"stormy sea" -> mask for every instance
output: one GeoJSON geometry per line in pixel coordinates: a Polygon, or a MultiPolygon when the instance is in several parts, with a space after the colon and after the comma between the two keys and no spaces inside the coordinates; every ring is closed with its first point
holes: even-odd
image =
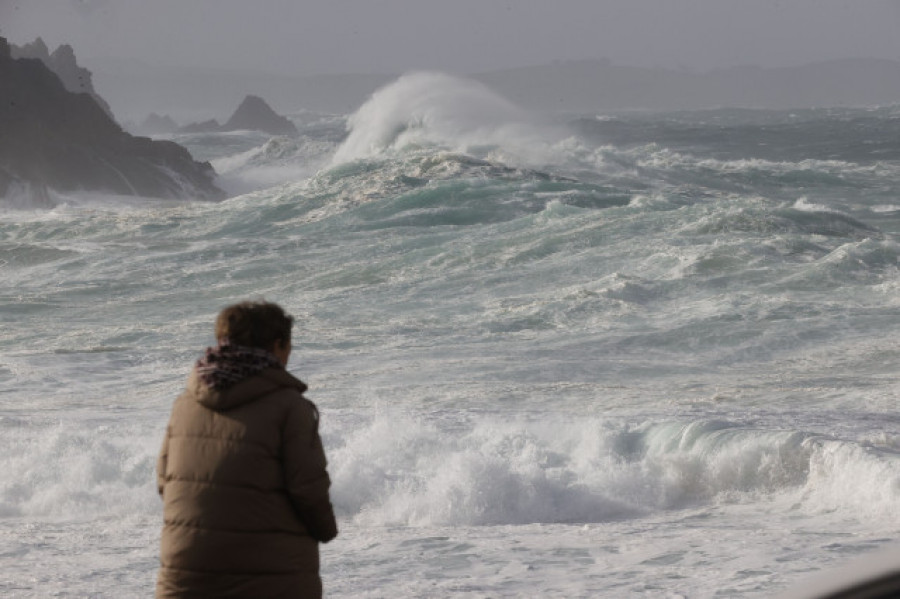
{"type": "Polygon", "coordinates": [[[87,193],[51,194],[51,206],[12,196],[0,201],[0,594],[9,597],[150,597],[156,575],[161,508],[154,481],[155,460],[171,405],[195,360],[213,343],[212,324],[218,309],[237,300],[263,298],[280,303],[297,318],[290,370],[310,385],[309,397],[319,405],[341,536],[322,549],[322,576],[328,597],[769,597],[815,574],[892,545],[900,535],[900,344],[900,107],[545,115],[529,114],[470,80],[416,72],[378,91],[353,114],[288,113],[302,135],[294,140],[250,131],[168,135],[214,166],[230,198],[222,202],[168,201],[87,193]]]}

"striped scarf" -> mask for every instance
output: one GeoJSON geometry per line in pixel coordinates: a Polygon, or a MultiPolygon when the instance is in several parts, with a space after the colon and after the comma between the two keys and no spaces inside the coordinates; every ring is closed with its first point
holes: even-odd
{"type": "Polygon", "coordinates": [[[268,368],[276,368],[283,369],[281,362],[271,353],[263,349],[244,346],[235,345],[224,339],[217,347],[208,347],[205,356],[196,362],[196,372],[203,383],[212,389],[221,390],[231,386],[268,368]]]}

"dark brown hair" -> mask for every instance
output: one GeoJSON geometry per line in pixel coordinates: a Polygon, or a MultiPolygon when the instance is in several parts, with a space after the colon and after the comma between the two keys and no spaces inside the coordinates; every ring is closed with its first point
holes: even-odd
{"type": "Polygon", "coordinates": [[[289,315],[277,304],[263,301],[246,301],[224,308],[218,315],[215,325],[215,335],[219,342],[227,341],[233,344],[271,350],[277,340],[286,345],[291,339],[291,329],[294,321],[293,317],[289,315]]]}

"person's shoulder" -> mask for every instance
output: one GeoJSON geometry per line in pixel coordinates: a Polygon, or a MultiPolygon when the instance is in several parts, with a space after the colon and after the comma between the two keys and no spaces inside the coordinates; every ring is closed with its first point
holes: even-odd
{"type": "Polygon", "coordinates": [[[257,375],[265,378],[268,383],[278,387],[270,396],[284,403],[291,412],[300,412],[316,420],[318,419],[318,409],[314,403],[305,397],[304,393],[308,388],[306,384],[285,370],[279,369],[268,369],[257,375]]]}
{"type": "Polygon", "coordinates": [[[198,398],[202,393],[203,389],[202,384],[195,370],[192,369],[187,378],[184,386],[175,398],[172,405],[174,409],[180,406],[192,406],[198,403],[198,398]]]}
{"type": "Polygon", "coordinates": [[[278,368],[270,368],[263,371],[258,375],[281,389],[293,391],[301,395],[308,389],[307,385],[286,370],[278,368]]]}

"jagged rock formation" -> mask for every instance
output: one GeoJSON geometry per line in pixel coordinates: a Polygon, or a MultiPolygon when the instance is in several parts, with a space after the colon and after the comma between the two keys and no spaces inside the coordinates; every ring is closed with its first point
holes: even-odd
{"type": "Polygon", "coordinates": [[[285,117],[277,114],[262,98],[252,95],[247,95],[227,122],[223,125],[219,125],[218,121],[212,120],[191,124],[181,128],[181,132],[190,133],[213,132],[218,131],[222,132],[240,130],[253,130],[265,132],[274,135],[281,135],[293,137],[299,136],[297,129],[291,121],[285,117]]]}
{"type": "Polygon", "coordinates": [[[89,93],[74,93],[66,89],[59,77],[40,60],[12,58],[10,46],[5,38],[0,37],[0,176],[0,197],[15,188],[28,189],[40,196],[47,188],[63,191],[85,190],[152,197],[218,199],[225,194],[213,184],[214,173],[210,164],[195,162],[186,149],[173,142],[131,136],[109,117],[89,93]]]}
{"type": "Polygon", "coordinates": [[[11,45],[11,57],[15,59],[22,58],[35,58],[40,60],[52,70],[60,79],[67,90],[76,93],[89,93],[98,104],[110,117],[115,118],[107,102],[95,92],[92,81],[92,74],[89,70],[78,65],[73,48],[67,44],[61,45],[51,54],[45,42],[39,36],[34,42],[20,46],[11,45]]]}
{"type": "Polygon", "coordinates": [[[49,50],[42,38],[38,37],[34,42],[28,43],[20,47],[10,43],[10,51],[12,58],[36,58],[42,60],[49,66],[49,50]]]}

